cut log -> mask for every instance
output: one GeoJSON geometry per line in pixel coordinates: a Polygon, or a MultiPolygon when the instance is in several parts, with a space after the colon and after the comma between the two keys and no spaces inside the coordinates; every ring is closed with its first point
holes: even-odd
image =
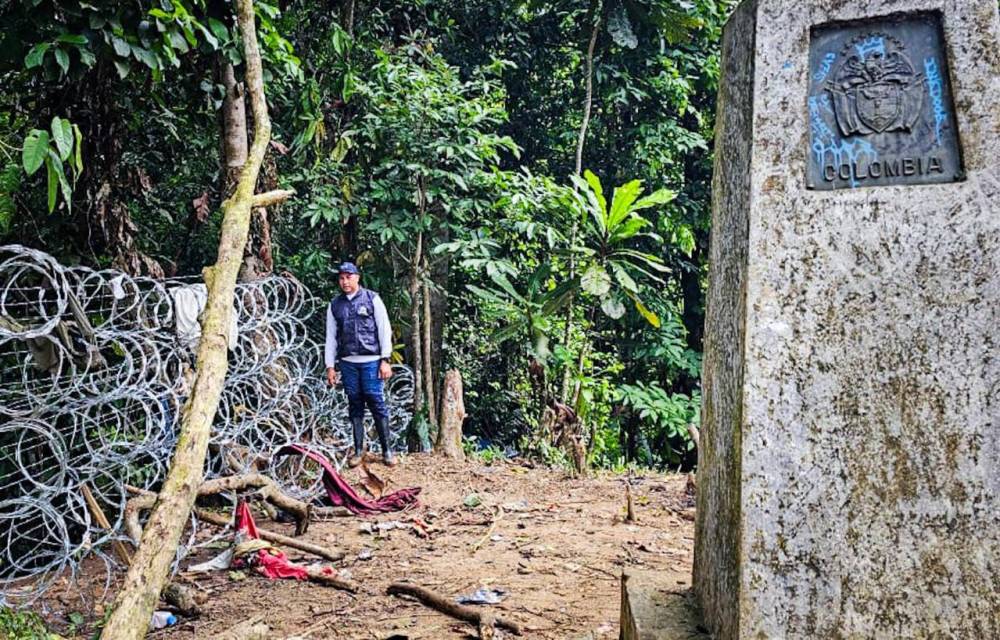
{"type": "Polygon", "coordinates": [[[460,605],[428,589],[413,584],[396,582],[390,585],[387,590],[387,595],[408,596],[415,598],[423,604],[442,613],[471,624],[480,629],[484,622],[489,625],[491,616],[494,620],[495,626],[505,629],[517,635],[522,635],[522,630],[519,624],[508,619],[497,616],[493,617],[491,613],[487,611],[482,611],[466,606],[460,605]]]}
{"type": "Polygon", "coordinates": [[[112,607],[113,611],[101,634],[102,640],[139,640],[145,637],[155,606],[166,583],[178,544],[202,480],[212,423],[216,413],[228,368],[227,337],[233,309],[236,282],[248,236],[255,186],[270,138],[271,128],[264,94],[261,57],[257,42],[253,0],[237,0],[237,20],[243,45],[246,76],[254,119],[254,137],[250,152],[234,194],[222,204],[223,216],[216,264],[203,272],[208,291],[207,305],[202,315],[202,337],[198,348],[196,378],[190,395],[183,409],[180,430],[170,468],[126,577],[112,607]]]}
{"type": "Polygon", "coordinates": [[[463,397],[463,387],[461,375],[458,370],[452,369],[447,372],[445,376],[441,407],[440,426],[434,451],[451,459],[464,460],[464,453],[462,447],[462,426],[466,416],[463,397]]]}

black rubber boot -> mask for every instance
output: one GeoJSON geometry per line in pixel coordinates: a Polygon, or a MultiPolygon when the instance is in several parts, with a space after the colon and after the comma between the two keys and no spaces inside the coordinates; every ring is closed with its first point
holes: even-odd
{"type": "Polygon", "coordinates": [[[393,454],[389,448],[388,443],[388,435],[389,431],[388,418],[376,417],[375,421],[378,438],[382,450],[384,463],[390,466],[394,466],[395,462],[393,454]]]}
{"type": "Polygon", "coordinates": [[[353,426],[354,454],[349,460],[348,466],[352,468],[358,466],[362,461],[364,450],[364,430],[363,417],[355,418],[351,417],[351,421],[353,426]]]}

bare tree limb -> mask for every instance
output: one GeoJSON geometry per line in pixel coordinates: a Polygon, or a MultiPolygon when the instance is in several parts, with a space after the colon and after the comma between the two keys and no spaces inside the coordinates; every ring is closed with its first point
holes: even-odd
{"type": "MultiPolygon", "coordinates": [[[[411,584],[398,582],[390,585],[387,590],[387,595],[408,596],[415,598],[423,604],[447,615],[474,625],[478,628],[491,625],[490,613],[477,610],[467,606],[460,605],[426,588],[411,584]]],[[[518,623],[502,617],[495,617],[492,622],[495,626],[506,629],[517,635],[522,635],[522,629],[518,623]]]]}
{"type": "MultiPolygon", "coordinates": [[[[341,551],[333,551],[327,548],[266,530],[260,529],[258,531],[261,539],[312,554],[332,562],[340,561],[347,555],[341,551]]],[[[233,523],[230,517],[204,510],[196,507],[193,512],[198,519],[218,526],[229,526],[233,523]]]]}

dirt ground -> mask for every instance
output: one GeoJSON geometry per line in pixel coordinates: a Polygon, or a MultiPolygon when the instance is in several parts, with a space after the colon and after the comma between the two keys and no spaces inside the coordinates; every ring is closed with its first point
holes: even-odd
{"type": "MultiPolygon", "coordinates": [[[[506,461],[489,465],[453,462],[426,455],[404,456],[394,470],[375,464],[371,468],[390,483],[386,491],[413,486],[422,486],[420,507],[411,511],[367,518],[335,517],[312,523],[303,540],[348,552],[338,569],[361,587],[357,595],[310,583],[287,580],[269,581],[253,573],[181,574],[177,579],[207,596],[202,616],[150,634],[158,639],[211,638],[247,618],[261,616],[271,628],[271,638],[415,639],[441,640],[477,637],[473,627],[434,611],[417,602],[386,595],[389,583],[404,580],[432,589],[449,598],[472,593],[481,587],[504,589],[508,597],[491,608],[496,615],[509,617],[525,627],[524,637],[546,639],[584,638],[608,640],[619,637],[620,573],[629,566],[657,572],[677,593],[689,588],[693,552],[694,500],[685,475],[650,475],[632,478],[637,523],[625,523],[625,477],[606,474],[584,479],[569,478],[565,473],[506,461]],[[360,529],[366,523],[411,522],[416,518],[429,525],[429,535],[421,538],[411,526],[370,533],[360,529]]],[[[293,525],[275,523],[258,514],[259,527],[291,535],[293,525]]],[[[185,567],[219,552],[208,548],[183,563],[185,567]]],[[[362,473],[360,469],[349,471],[347,479],[358,488],[362,473]]],[[[290,558],[311,563],[302,553],[287,549],[290,558]]]]}

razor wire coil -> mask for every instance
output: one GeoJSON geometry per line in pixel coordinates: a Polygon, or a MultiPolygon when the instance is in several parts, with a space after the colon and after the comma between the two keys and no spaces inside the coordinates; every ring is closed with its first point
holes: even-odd
{"type": "MultiPolygon", "coordinates": [[[[190,277],[160,281],[115,271],[64,266],[42,251],[11,244],[0,250],[0,605],[28,603],[43,594],[57,575],[76,575],[87,557],[98,557],[110,573],[116,564],[100,547],[111,540],[124,538],[122,516],[130,488],[155,489],[164,477],[176,440],[182,408],[193,383],[194,352],[176,336],[175,289],[196,286],[190,277]],[[86,485],[112,520],[109,532],[93,523],[81,492],[86,485]]],[[[350,447],[347,402],[343,391],[325,386],[322,339],[309,326],[317,301],[303,285],[291,278],[273,276],[237,285],[234,300],[237,334],[229,354],[229,369],[212,430],[206,477],[245,472],[265,460],[266,470],[287,493],[301,499],[314,499],[321,490],[320,473],[305,457],[273,459],[268,454],[288,442],[303,443],[341,465],[350,447]]],[[[413,375],[409,369],[398,365],[386,386],[391,448],[402,449],[413,396],[413,375]]]]}

